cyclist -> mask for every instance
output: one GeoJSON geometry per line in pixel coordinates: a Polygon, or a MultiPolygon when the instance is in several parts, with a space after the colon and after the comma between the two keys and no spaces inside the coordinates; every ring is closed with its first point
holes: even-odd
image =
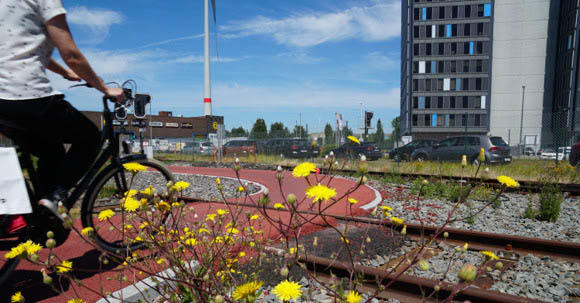
{"type": "MultiPolygon", "coordinates": [[[[38,202],[58,217],[58,202],[64,199],[68,190],[77,182],[93,161],[98,152],[100,133],[95,125],[66,101],[63,94],[53,88],[46,74],[46,69],[59,74],[67,80],[76,81],[84,80],[90,85],[106,95],[115,98],[118,103],[124,99],[123,89],[106,86],[93,70],[74,42],[66,20],[66,12],[60,0],[2,0],[0,4],[0,131],[10,138],[18,145],[38,158],[38,174],[42,199],[38,202]],[[55,46],[68,68],[59,65],[51,56],[55,46]],[[64,144],[70,144],[70,148],[65,150],[64,144]]],[[[11,216],[6,232],[11,233],[26,226],[22,216],[11,216]]]]}

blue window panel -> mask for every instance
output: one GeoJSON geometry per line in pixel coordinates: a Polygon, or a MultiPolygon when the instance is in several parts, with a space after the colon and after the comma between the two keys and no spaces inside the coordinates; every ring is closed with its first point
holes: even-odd
{"type": "Polygon", "coordinates": [[[427,19],[426,16],[427,15],[426,8],[422,8],[422,20],[426,20],[427,19]]]}
{"type": "Polygon", "coordinates": [[[419,102],[418,107],[420,109],[424,109],[425,107],[425,97],[419,97],[418,100],[418,104],[419,102]]]}
{"type": "Polygon", "coordinates": [[[474,42],[470,42],[469,50],[469,54],[471,55],[474,54],[474,42]]]}
{"type": "Polygon", "coordinates": [[[431,73],[437,73],[436,68],[436,61],[431,61],[431,73]]]}
{"type": "Polygon", "coordinates": [[[449,114],[446,114],[445,117],[445,126],[447,126],[448,128],[449,124],[449,114]]]}
{"type": "Polygon", "coordinates": [[[484,4],[484,16],[487,17],[491,16],[491,4],[484,4]]]}
{"type": "Polygon", "coordinates": [[[437,126],[437,114],[432,114],[432,126],[435,127],[437,126]]]}
{"type": "Polygon", "coordinates": [[[461,80],[460,78],[456,78],[456,90],[459,91],[461,90],[461,80]]]}
{"type": "Polygon", "coordinates": [[[451,37],[452,32],[451,28],[451,24],[447,24],[446,27],[446,37],[451,37]]]}

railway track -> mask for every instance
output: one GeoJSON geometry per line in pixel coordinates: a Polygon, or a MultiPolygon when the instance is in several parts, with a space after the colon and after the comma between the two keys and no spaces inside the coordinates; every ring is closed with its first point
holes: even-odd
{"type": "MultiPolygon", "coordinates": [[[[469,243],[469,251],[492,251],[498,256],[503,264],[502,273],[516,264],[520,258],[529,254],[544,257],[578,263],[580,262],[580,243],[558,241],[535,238],[449,228],[443,229],[433,226],[406,223],[406,238],[413,241],[419,241],[433,237],[434,241],[443,242],[447,245],[460,246],[469,243]]],[[[374,293],[377,289],[377,285],[386,285],[390,284],[389,288],[379,291],[377,297],[385,299],[392,298],[404,302],[435,302],[448,297],[453,291],[456,284],[427,279],[391,270],[393,263],[379,267],[366,266],[361,263],[354,266],[350,263],[308,254],[299,255],[299,261],[305,265],[308,270],[316,271],[317,277],[323,280],[330,280],[330,273],[336,277],[343,277],[348,278],[353,272],[364,279],[365,283],[359,286],[358,291],[366,293],[374,293]],[[425,294],[431,294],[437,285],[439,289],[434,298],[425,301],[425,294]]],[[[510,303],[523,302],[544,302],[539,300],[516,296],[488,290],[495,282],[489,277],[480,277],[473,283],[478,287],[468,287],[455,297],[455,301],[510,303]]],[[[397,226],[388,220],[354,216],[325,215],[334,219],[339,223],[348,223],[389,229],[397,226]]],[[[184,201],[195,203],[215,203],[218,201],[204,201],[183,197],[184,201]]],[[[257,208],[255,204],[227,202],[225,203],[250,208],[257,208]]],[[[412,259],[418,250],[414,250],[395,259],[407,258],[412,259]]],[[[317,212],[307,211],[296,211],[304,215],[317,216],[317,212]]],[[[277,211],[289,211],[284,209],[276,209],[272,207],[265,207],[266,210],[277,211]]],[[[489,261],[488,266],[494,267],[495,261],[489,261]]]]}

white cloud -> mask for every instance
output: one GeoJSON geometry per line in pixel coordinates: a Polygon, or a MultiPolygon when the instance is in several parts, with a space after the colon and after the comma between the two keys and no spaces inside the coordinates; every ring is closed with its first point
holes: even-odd
{"type": "Polygon", "coordinates": [[[365,56],[365,60],[368,67],[375,69],[383,70],[388,69],[399,66],[400,60],[399,55],[394,56],[390,56],[386,55],[381,52],[376,51],[369,53],[365,56]]]}
{"type": "Polygon", "coordinates": [[[297,14],[281,19],[259,16],[251,20],[233,22],[220,28],[225,31],[232,33],[228,37],[238,36],[265,35],[271,36],[279,44],[296,47],[309,47],[328,42],[352,39],[360,39],[364,41],[383,41],[400,35],[400,13],[401,7],[399,1],[378,1],[368,6],[358,6],[335,12],[297,14]]]}
{"type": "Polygon", "coordinates": [[[140,48],[147,48],[149,47],[162,45],[178,41],[189,40],[196,39],[204,37],[204,34],[196,34],[198,35],[194,35],[181,37],[170,39],[165,40],[151,43],[143,46],[140,48]]]}
{"type": "Polygon", "coordinates": [[[86,40],[82,40],[82,42],[96,44],[103,42],[108,35],[110,27],[115,24],[119,24],[123,22],[123,16],[119,13],[115,11],[104,9],[88,8],[84,6],[80,6],[76,7],[73,7],[68,10],[67,19],[69,23],[80,27],[80,29],[88,33],[82,37],[91,37],[86,40]]]}
{"type": "Polygon", "coordinates": [[[283,58],[290,60],[295,63],[302,64],[309,64],[318,62],[324,59],[322,58],[310,56],[307,52],[302,50],[297,50],[299,51],[286,52],[278,54],[277,56],[283,58]]]}

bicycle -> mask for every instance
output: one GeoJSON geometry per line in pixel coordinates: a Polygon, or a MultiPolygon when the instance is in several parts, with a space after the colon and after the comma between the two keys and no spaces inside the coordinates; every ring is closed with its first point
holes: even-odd
{"type": "MultiPolygon", "coordinates": [[[[142,121],[145,116],[145,105],[149,102],[147,95],[132,94],[132,90],[124,87],[129,82],[136,86],[134,81],[129,80],[122,84],[127,99],[121,103],[115,103],[115,111],[110,111],[108,103],[114,101],[107,97],[103,97],[103,124],[99,148],[100,152],[92,166],[72,190],[63,203],[66,209],[71,209],[82,196],[82,201],[80,214],[83,227],[92,227],[94,231],[94,240],[99,247],[109,252],[116,253],[139,249],[143,245],[139,243],[127,242],[124,232],[126,219],[128,215],[121,206],[120,202],[125,196],[129,189],[130,181],[134,184],[151,186],[161,193],[165,190],[168,182],[175,180],[172,174],[161,162],[147,158],[142,149],[140,154],[130,154],[129,145],[119,143],[121,133],[115,131],[113,125],[114,118],[125,119],[130,108],[134,103],[134,116],[142,121]],[[147,167],[147,171],[134,176],[123,168],[123,164],[137,162],[147,167]],[[115,220],[99,220],[98,215],[104,209],[112,209],[117,214],[115,220]],[[120,224],[120,228],[104,228],[102,224],[120,224]],[[122,156],[120,152],[121,146],[127,156],[122,156]],[[145,178],[145,180],[133,179],[135,178],[145,178]]],[[[7,281],[19,262],[19,258],[5,259],[5,253],[18,244],[30,239],[37,243],[44,245],[47,231],[52,230],[58,246],[64,243],[70,234],[70,229],[64,228],[62,222],[43,207],[33,202],[40,200],[39,193],[34,190],[38,188],[38,182],[31,155],[25,151],[20,151],[19,159],[23,170],[27,172],[27,187],[33,210],[32,213],[24,215],[28,226],[16,234],[0,235],[0,287],[7,281]]],[[[0,227],[3,232],[5,222],[0,222],[0,227]]],[[[85,83],[76,86],[89,86],[85,83]]]]}

